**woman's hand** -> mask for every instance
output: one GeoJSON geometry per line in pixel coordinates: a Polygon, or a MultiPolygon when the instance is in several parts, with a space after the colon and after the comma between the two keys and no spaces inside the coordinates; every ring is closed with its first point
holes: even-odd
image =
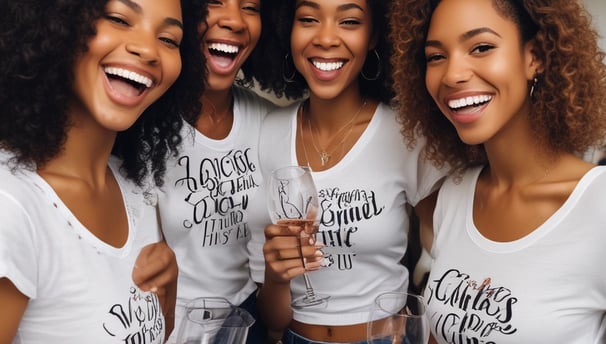
{"type": "Polygon", "coordinates": [[[133,280],[138,287],[144,291],[151,291],[157,294],[166,322],[166,337],[167,339],[174,327],[174,314],[176,302],[177,286],[178,268],[175,254],[165,241],[144,246],[136,260],[132,275],[133,280]]]}
{"type": "Polygon", "coordinates": [[[322,245],[316,242],[306,231],[301,225],[278,225],[270,224],[265,229],[265,233],[266,241],[263,248],[266,265],[266,283],[268,278],[277,283],[286,283],[307,271],[319,270],[324,255],[321,250],[322,245]],[[302,264],[305,260],[305,266],[302,264]],[[300,238],[297,236],[301,234],[300,238]]]}

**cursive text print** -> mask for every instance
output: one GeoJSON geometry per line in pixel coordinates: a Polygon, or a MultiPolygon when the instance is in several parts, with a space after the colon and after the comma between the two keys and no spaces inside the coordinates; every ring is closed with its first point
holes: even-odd
{"type": "Polygon", "coordinates": [[[377,199],[374,191],[370,191],[358,189],[343,191],[338,188],[327,188],[319,190],[321,217],[320,221],[321,225],[318,235],[318,240],[322,241],[325,246],[324,252],[326,253],[323,265],[327,267],[335,267],[339,270],[348,270],[352,269],[356,255],[354,244],[354,238],[359,229],[359,224],[381,214],[385,207],[377,203],[377,199]]]}
{"type": "Polygon", "coordinates": [[[193,159],[188,156],[179,157],[178,164],[182,169],[184,176],[175,182],[175,187],[185,189],[185,205],[191,209],[190,216],[182,221],[183,229],[188,230],[196,229],[202,231],[200,244],[205,247],[209,246],[226,245],[238,240],[247,240],[250,236],[250,232],[246,222],[245,212],[248,207],[249,198],[251,193],[256,191],[259,186],[254,174],[257,168],[250,158],[251,149],[231,150],[221,157],[200,159],[199,165],[192,163],[193,159]]]}
{"type": "Polygon", "coordinates": [[[163,341],[164,323],[164,318],[162,314],[158,296],[153,293],[140,291],[137,287],[131,287],[129,299],[123,304],[114,304],[109,310],[103,325],[105,332],[112,337],[118,339],[121,343],[130,344],[138,344],[159,343],[163,341]]]}
{"type": "Polygon", "coordinates": [[[447,310],[429,315],[433,321],[436,335],[449,343],[477,343],[487,344],[496,343],[499,336],[506,336],[514,334],[518,329],[513,325],[514,307],[518,300],[508,288],[493,286],[490,277],[482,280],[474,280],[470,276],[455,269],[451,269],[445,272],[440,278],[430,281],[427,286],[429,294],[428,302],[433,309],[447,310]],[[440,304],[440,307],[432,307],[436,303],[440,304]]]}

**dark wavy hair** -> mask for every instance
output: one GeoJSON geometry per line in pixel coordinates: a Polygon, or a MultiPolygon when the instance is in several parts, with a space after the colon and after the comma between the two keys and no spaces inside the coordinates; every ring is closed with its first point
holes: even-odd
{"type": "MultiPolygon", "coordinates": [[[[308,85],[300,73],[296,72],[290,51],[290,36],[293,24],[295,11],[295,0],[262,0],[269,2],[271,7],[269,17],[271,30],[268,34],[272,43],[263,47],[264,57],[263,63],[265,67],[261,73],[259,85],[261,89],[271,91],[279,98],[284,96],[290,99],[297,99],[305,95],[308,90],[308,85]],[[285,81],[284,75],[289,75],[295,71],[294,81],[285,81]]],[[[393,96],[390,59],[391,53],[391,44],[388,39],[388,29],[387,10],[389,6],[390,0],[366,0],[372,12],[373,32],[377,39],[376,51],[379,55],[381,72],[376,80],[368,80],[358,75],[361,93],[365,97],[372,98],[386,103],[391,101],[393,96]]],[[[369,52],[363,70],[368,71],[367,74],[372,76],[377,72],[378,64],[374,52],[369,52]]]]}
{"type": "MultiPolygon", "coordinates": [[[[591,17],[576,0],[493,0],[494,7],[503,17],[513,21],[519,29],[522,45],[534,39],[535,47],[534,52],[544,65],[544,71],[538,76],[539,82],[533,94],[532,114],[529,118],[538,144],[547,152],[566,152],[581,154],[593,146],[603,144],[606,134],[606,66],[604,62],[605,55],[598,45],[598,35],[591,23],[591,17]]],[[[390,34],[395,49],[392,57],[394,85],[403,133],[410,144],[414,141],[415,134],[420,132],[427,137],[429,158],[438,164],[448,162],[457,171],[470,166],[484,164],[488,161],[483,145],[467,145],[460,140],[455,129],[440,111],[427,91],[425,85],[426,61],[424,53],[424,46],[431,16],[440,0],[400,0],[393,3],[390,23],[392,30],[390,34]]]]}
{"type": "MultiPolygon", "coordinates": [[[[73,67],[76,57],[87,50],[87,43],[95,34],[95,23],[103,15],[107,0],[22,0],[18,1],[1,1],[0,6],[0,89],[0,147],[14,153],[14,163],[31,167],[42,166],[62,150],[70,124],[67,112],[68,100],[73,94],[73,67]]],[[[181,117],[195,116],[200,110],[199,95],[203,91],[205,60],[200,50],[199,26],[206,17],[206,1],[180,0],[183,12],[184,35],[180,47],[182,66],[180,75],[172,87],[142,114],[133,126],[126,130],[118,133],[112,153],[123,160],[122,169],[128,177],[141,186],[145,177],[151,175],[157,185],[161,185],[167,156],[176,153],[181,140],[179,134],[182,123],[181,117]]]]}

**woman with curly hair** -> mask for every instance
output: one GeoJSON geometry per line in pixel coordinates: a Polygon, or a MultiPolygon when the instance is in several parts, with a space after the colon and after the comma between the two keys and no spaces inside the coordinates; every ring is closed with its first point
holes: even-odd
{"type": "Polygon", "coordinates": [[[203,87],[203,58],[199,49],[199,31],[206,14],[206,2],[183,0],[128,0],[66,1],[31,0],[27,1],[3,1],[0,7],[0,207],[0,343],[161,343],[171,327],[176,273],[176,265],[172,251],[160,244],[161,236],[150,190],[162,181],[167,155],[176,153],[182,116],[192,116],[199,111],[198,97],[203,87]]]}
{"type": "Polygon", "coordinates": [[[440,188],[433,220],[433,239],[425,240],[434,259],[425,293],[432,333],[438,343],[603,343],[606,339],[606,276],[601,265],[606,259],[606,216],[606,168],[585,162],[579,156],[594,145],[601,144],[606,136],[606,69],[604,57],[586,11],[574,0],[405,0],[395,3],[391,21],[395,51],[393,56],[395,85],[404,134],[410,141],[420,132],[427,137],[432,160],[453,166],[456,172],[440,188]]]}
{"type": "Polygon", "coordinates": [[[415,205],[433,191],[444,174],[424,159],[422,138],[408,149],[400,133],[395,113],[389,105],[393,93],[390,82],[390,45],[387,39],[387,11],[389,0],[288,0],[276,7],[276,17],[282,20],[274,28],[281,37],[269,55],[277,58],[282,69],[276,68],[275,93],[292,97],[305,96],[302,100],[268,114],[262,126],[260,146],[260,167],[265,176],[275,169],[288,165],[305,165],[310,167],[317,187],[322,210],[316,246],[305,245],[303,249],[308,263],[303,268],[298,251],[298,237],[284,235],[284,228],[279,225],[268,225],[265,230],[266,240],[263,250],[266,263],[264,281],[259,297],[269,328],[278,331],[286,329],[283,343],[366,343],[370,308],[378,294],[387,291],[406,290],[408,286],[408,270],[400,262],[406,253],[409,205],[415,205]],[[291,307],[291,301],[305,294],[303,275],[305,268],[315,270],[309,276],[317,293],[330,297],[324,306],[291,307]]]}
{"type": "MultiPolygon", "coordinates": [[[[258,199],[258,191],[263,182],[258,163],[258,143],[261,123],[266,114],[277,106],[250,90],[254,82],[263,84],[266,67],[264,57],[270,30],[261,27],[272,8],[270,0],[222,0],[210,2],[208,8],[207,27],[201,47],[206,59],[207,78],[204,92],[201,97],[202,109],[196,118],[185,120],[182,127],[183,145],[180,153],[169,160],[163,188],[159,196],[159,208],[163,232],[169,246],[174,250],[179,267],[175,328],[178,329],[187,303],[200,296],[221,297],[233,304],[246,309],[257,319],[248,331],[247,343],[265,343],[266,332],[256,309],[257,286],[249,268],[251,237],[250,222],[260,216],[265,220],[265,201],[258,199]]],[[[177,335],[176,330],[168,341],[175,342],[177,335]]],[[[263,239],[263,232],[257,233],[263,239]]],[[[263,266],[263,261],[256,264],[263,266]]]]}

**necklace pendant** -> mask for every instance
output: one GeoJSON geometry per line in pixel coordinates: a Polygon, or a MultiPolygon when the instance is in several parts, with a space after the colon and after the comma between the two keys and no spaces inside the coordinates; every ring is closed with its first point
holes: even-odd
{"type": "Polygon", "coordinates": [[[323,166],[325,166],[328,162],[330,158],[330,155],[325,151],[323,151],[318,154],[320,154],[321,164],[323,166]]]}

